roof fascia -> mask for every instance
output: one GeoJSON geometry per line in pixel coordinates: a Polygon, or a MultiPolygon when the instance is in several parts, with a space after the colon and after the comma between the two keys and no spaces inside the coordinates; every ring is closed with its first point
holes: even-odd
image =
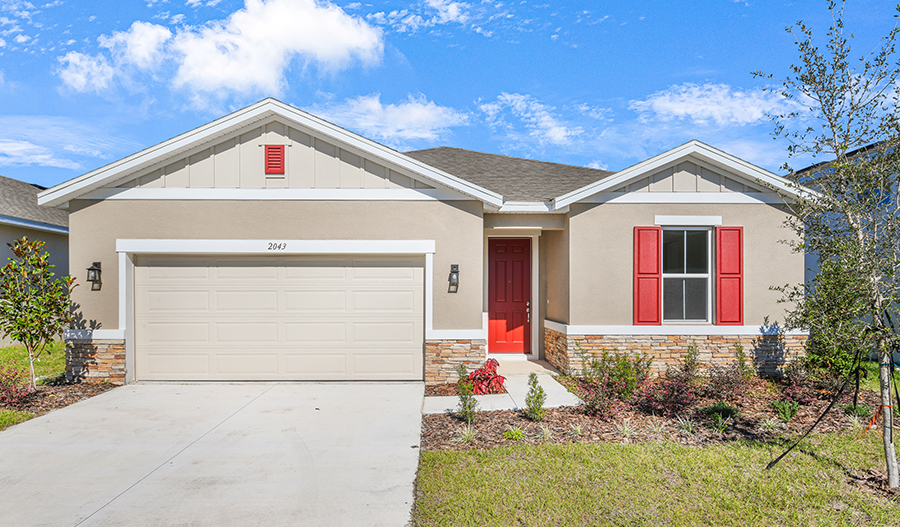
{"type": "Polygon", "coordinates": [[[68,228],[31,220],[24,219],[5,215],[0,215],[0,224],[1,224],[25,228],[39,231],[59,234],[68,235],[68,228]]]}
{"type": "Polygon", "coordinates": [[[316,133],[336,140],[389,164],[419,175],[424,178],[489,204],[499,207],[503,202],[502,196],[411,158],[384,146],[273,99],[266,99],[260,102],[120,160],[41,192],[38,196],[39,205],[59,206],[79,196],[122,178],[123,174],[143,170],[167,158],[176,156],[210,140],[229,134],[251,123],[278,116],[316,133]]]}
{"type": "Polygon", "coordinates": [[[694,140],[625,169],[609,177],[561,196],[554,200],[556,207],[564,207],[599,193],[621,187],[642,176],[647,175],[688,156],[694,156],[705,162],[723,169],[754,184],[758,180],[780,194],[789,198],[808,196],[810,192],[808,189],[800,189],[797,185],[786,179],[701,142],[694,140]]]}

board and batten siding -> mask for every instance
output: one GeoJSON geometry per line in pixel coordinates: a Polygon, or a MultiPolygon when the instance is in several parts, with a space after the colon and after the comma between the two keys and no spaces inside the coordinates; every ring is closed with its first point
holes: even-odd
{"type": "Polygon", "coordinates": [[[761,189],[741,182],[725,174],[688,161],[684,161],[668,167],[649,176],[640,178],[626,186],[618,188],[615,192],[741,192],[755,194],[762,193],[761,189]]]}
{"type": "Polygon", "coordinates": [[[414,188],[429,189],[433,187],[330,143],[278,122],[271,122],[191,153],[181,158],[150,169],[111,186],[118,188],[240,188],[252,189],[273,188],[310,189],[391,189],[414,188]],[[285,174],[266,174],[264,167],[264,145],[285,145],[285,174]]]}

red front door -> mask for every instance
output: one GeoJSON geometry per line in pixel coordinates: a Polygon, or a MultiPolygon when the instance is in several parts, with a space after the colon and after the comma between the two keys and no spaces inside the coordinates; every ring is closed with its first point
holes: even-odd
{"type": "Polygon", "coordinates": [[[488,301],[489,307],[489,353],[531,353],[531,315],[533,311],[531,303],[531,238],[489,238],[488,243],[489,273],[488,281],[489,287],[488,301]]]}

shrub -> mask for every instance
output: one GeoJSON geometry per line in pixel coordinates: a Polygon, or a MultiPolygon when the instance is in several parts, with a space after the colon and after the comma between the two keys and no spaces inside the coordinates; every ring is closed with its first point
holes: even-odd
{"type": "Polygon", "coordinates": [[[654,415],[671,416],[682,414],[695,400],[694,388],[684,375],[676,373],[675,375],[669,375],[655,383],[649,382],[645,383],[636,393],[635,401],[638,407],[654,415]]]}
{"type": "Polygon", "coordinates": [[[482,367],[472,372],[468,375],[468,379],[473,385],[473,390],[476,395],[496,394],[503,393],[504,390],[503,385],[505,378],[497,374],[497,367],[500,365],[496,359],[491,358],[487,360],[482,367]]]}
{"type": "Polygon", "coordinates": [[[755,375],[754,369],[748,364],[747,357],[741,344],[738,343],[734,345],[736,362],[735,361],[735,366],[740,375],[746,379],[752,379],[755,375]]]}
{"type": "Polygon", "coordinates": [[[784,369],[784,376],[780,379],[781,393],[778,398],[780,401],[793,402],[804,405],[812,402],[818,398],[818,393],[816,389],[817,382],[813,372],[805,365],[798,362],[794,362],[784,369]]]}
{"type": "Polygon", "coordinates": [[[587,414],[605,420],[609,420],[615,415],[618,400],[602,388],[593,388],[591,389],[583,389],[577,394],[584,402],[584,409],[587,414]]]}
{"type": "Polygon", "coordinates": [[[627,400],[634,392],[648,377],[652,360],[648,355],[640,354],[632,358],[625,354],[609,353],[604,350],[599,358],[584,351],[579,347],[577,352],[583,364],[582,374],[589,382],[603,388],[606,392],[622,400],[627,400]]]}
{"type": "Polygon", "coordinates": [[[459,379],[457,383],[459,394],[459,403],[457,409],[457,415],[469,425],[474,423],[478,410],[478,402],[475,398],[473,392],[472,383],[467,380],[466,369],[464,365],[460,364],[457,369],[459,379]]]}
{"type": "Polygon", "coordinates": [[[24,398],[28,393],[28,388],[24,385],[27,381],[24,372],[12,366],[8,367],[0,366],[0,404],[15,406],[21,403],[24,398]]]}
{"type": "Polygon", "coordinates": [[[519,441],[524,438],[524,432],[520,427],[513,426],[506,430],[503,434],[504,439],[519,441]]]}
{"type": "Polygon", "coordinates": [[[848,415],[862,417],[867,417],[871,415],[871,410],[869,406],[864,404],[859,404],[855,406],[851,403],[849,404],[841,404],[840,406],[844,411],[848,415]]]}
{"type": "Polygon", "coordinates": [[[737,416],[739,412],[739,409],[730,405],[723,401],[719,401],[713,405],[703,409],[703,412],[711,417],[717,415],[724,419],[733,418],[737,416]]]}
{"type": "Polygon", "coordinates": [[[747,389],[751,382],[751,378],[747,377],[739,364],[733,364],[726,367],[717,365],[713,366],[709,369],[709,375],[707,387],[707,393],[713,398],[731,401],[736,401],[745,395],[747,389]]]}
{"type": "Polygon", "coordinates": [[[680,377],[686,384],[697,384],[699,379],[700,369],[701,366],[698,355],[698,349],[695,342],[692,342],[687,348],[685,355],[681,359],[679,366],[674,367],[669,373],[669,377],[680,377]]]}
{"type": "Polygon", "coordinates": [[[546,412],[544,406],[546,399],[546,395],[543,389],[538,383],[537,374],[533,372],[530,373],[528,382],[529,390],[526,396],[525,401],[526,406],[525,411],[526,416],[533,421],[542,421],[546,412]]]}
{"type": "Polygon", "coordinates": [[[796,401],[775,400],[771,403],[778,413],[779,417],[785,422],[790,421],[798,411],[800,404],[796,401]]]}

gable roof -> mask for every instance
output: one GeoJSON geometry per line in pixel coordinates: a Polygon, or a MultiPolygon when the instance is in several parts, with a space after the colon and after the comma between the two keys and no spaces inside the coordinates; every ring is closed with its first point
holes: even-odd
{"type": "Polygon", "coordinates": [[[789,180],[699,141],[693,140],[682,145],[620,171],[604,179],[558,197],[554,202],[555,208],[560,208],[602,192],[614,190],[685,158],[691,157],[724,170],[733,175],[752,183],[761,183],[783,197],[792,198],[808,194],[812,192],[789,180]]]}
{"type": "Polygon", "coordinates": [[[0,223],[18,225],[63,233],[67,232],[68,222],[68,213],[62,210],[38,205],[37,194],[45,188],[17,180],[0,176],[0,223]],[[42,228],[44,226],[51,228],[42,228]]]}
{"type": "Polygon", "coordinates": [[[548,201],[554,198],[576,190],[610,176],[614,173],[609,171],[500,155],[449,147],[441,147],[429,149],[407,152],[406,155],[488,189],[503,195],[505,201],[516,201],[529,202],[548,201]]]}
{"type": "Polygon", "coordinates": [[[454,190],[495,207],[501,207],[503,200],[501,195],[431,166],[274,99],[268,98],[164,142],[56,186],[39,194],[38,203],[42,205],[61,206],[73,199],[168,159],[183,155],[195,148],[259,122],[274,118],[331,139],[349,147],[390,167],[395,167],[414,174],[424,182],[435,184],[454,190]]]}

